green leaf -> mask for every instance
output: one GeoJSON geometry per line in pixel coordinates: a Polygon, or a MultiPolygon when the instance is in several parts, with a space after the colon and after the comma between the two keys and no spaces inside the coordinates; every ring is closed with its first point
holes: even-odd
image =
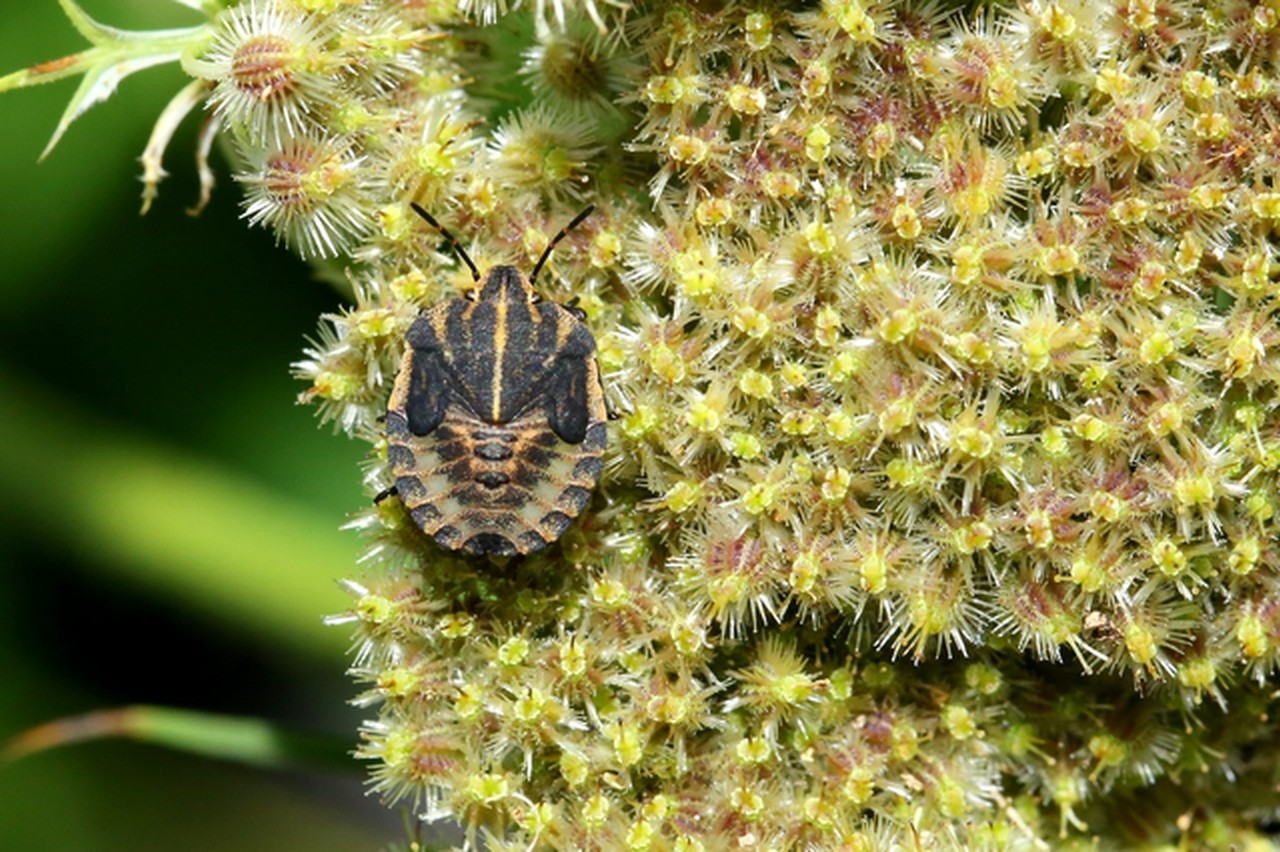
{"type": "Polygon", "coordinates": [[[360,548],[357,538],[339,532],[333,518],[208,462],[123,434],[88,411],[43,393],[0,373],[0,397],[16,409],[41,413],[37,419],[10,418],[0,449],[0,511],[58,546],[82,552],[126,580],[144,586],[181,606],[254,633],[264,645],[294,654],[339,656],[349,643],[346,631],[323,626],[322,616],[342,610],[349,602],[337,588],[336,579],[349,572],[360,548]]]}
{"type": "Polygon", "coordinates": [[[257,718],[237,717],[158,706],[136,705],[63,718],[28,730],[9,741],[0,754],[5,761],[14,761],[51,748],[105,738],[126,738],[213,758],[272,768],[296,766],[336,768],[353,770],[356,766],[349,753],[350,743],[346,738],[284,729],[257,718]]]}

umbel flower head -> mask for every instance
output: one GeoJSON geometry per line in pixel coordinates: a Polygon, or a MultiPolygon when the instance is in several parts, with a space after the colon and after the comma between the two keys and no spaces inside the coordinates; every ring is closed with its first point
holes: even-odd
{"type": "Polygon", "coordinates": [[[470,848],[639,849],[944,849],[1109,846],[1260,847],[1279,820],[1280,652],[1280,269],[1277,264],[1280,7],[1236,0],[1031,0],[1011,4],[838,0],[809,4],[532,4],[248,0],[182,40],[196,84],[176,104],[206,100],[231,145],[250,218],[308,257],[350,258],[353,305],[325,319],[297,372],[322,415],[371,448],[363,482],[372,501],[350,524],[370,538],[363,579],[347,582],[360,704],[369,715],[358,751],[385,799],[463,826],[470,848]],[[417,314],[477,286],[439,234],[408,212],[413,201],[444,223],[481,269],[512,262],[527,272],[562,225],[590,201],[597,211],[565,237],[535,284],[541,298],[577,307],[592,331],[612,420],[601,485],[578,521],[549,549],[505,562],[463,558],[430,543],[394,492],[381,420],[417,314]]]}
{"type": "MultiPolygon", "coordinates": [[[[930,848],[1029,847],[1092,834],[1122,843],[1250,839],[1274,813],[1271,759],[1254,750],[1274,732],[1249,708],[1272,707],[1276,671],[1274,509],[1278,444],[1269,192],[1221,189],[1273,182],[1275,161],[1239,153],[1274,127],[1273,103],[1226,89],[1257,65],[1256,53],[1195,26],[1183,7],[1045,3],[973,14],[932,4],[832,2],[813,10],[615,9],[628,38],[591,48],[634,73],[616,107],[632,124],[618,144],[595,111],[571,119],[573,83],[554,52],[571,34],[538,27],[523,68],[537,100],[495,122],[487,147],[453,157],[415,191],[436,193],[445,175],[468,175],[451,217],[486,246],[529,258],[544,244],[551,212],[589,197],[604,209],[568,239],[549,292],[577,296],[595,330],[616,419],[604,485],[586,518],[546,554],[502,566],[461,562],[427,546],[392,500],[361,519],[387,572],[367,581],[345,621],[357,624],[362,705],[381,708],[362,749],[381,792],[503,843],[561,848],[875,848],[911,839],[930,848]]],[[[369,351],[350,364],[385,389],[388,363],[352,339],[344,316],[331,351],[369,351]]],[[[375,463],[370,489],[392,484],[375,463]]]]}

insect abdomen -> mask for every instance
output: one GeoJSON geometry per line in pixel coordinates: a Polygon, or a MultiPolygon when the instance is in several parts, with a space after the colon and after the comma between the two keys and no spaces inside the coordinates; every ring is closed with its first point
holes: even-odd
{"type": "Polygon", "coordinates": [[[560,537],[588,503],[602,468],[600,457],[607,439],[603,421],[588,429],[581,443],[574,445],[560,441],[550,429],[545,411],[536,411],[507,424],[494,426],[451,406],[435,433],[427,439],[412,436],[404,419],[394,412],[387,415],[388,459],[396,481],[396,490],[416,523],[442,546],[477,554],[510,555],[533,553],[560,537]]]}

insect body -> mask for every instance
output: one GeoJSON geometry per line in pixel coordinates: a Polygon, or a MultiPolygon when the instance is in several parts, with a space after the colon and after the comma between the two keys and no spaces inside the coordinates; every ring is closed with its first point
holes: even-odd
{"type": "MultiPolygon", "coordinates": [[[[395,478],[395,490],[418,526],[446,549],[499,556],[534,553],[558,538],[585,507],[600,476],[607,435],[606,416],[593,335],[581,319],[565,306],[542,301],[532,287],[538,271],[558,240],[591,211],[589,207],[552,241],[528,278],[513,266],[494,266],[475,295],[454,299],[423,312],[408,330],[406,351],[389,400],[386,422],[389,467],[395,478]]],[[[414,209],[452,240],[428,215],[414,204],[414,209]]],[[[480,273],[459,249],[478,282],[480,273]]]]}

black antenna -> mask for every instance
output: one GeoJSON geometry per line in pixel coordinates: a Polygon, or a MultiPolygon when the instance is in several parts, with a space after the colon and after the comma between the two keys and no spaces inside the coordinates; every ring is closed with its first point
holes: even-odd
{"type": "Polygon", "coordinates": [[[594,209],[594,205],[590,205],[581,212],[552,239],[535,265],[529,279],[531,287],[533,285],[540,270],[550,255],[553,249],[567,234],[584,220],[594,209]]]}
{"type": "Polygon", "coordinates": [[[480,275],[476,267],[458,241],[423,208],[415,202],[410,202],[410,207],[421,217],[431,225],[442,235],[447,239],[452,247],[470,269],[474,281],[479,282],[480,275]]]}

